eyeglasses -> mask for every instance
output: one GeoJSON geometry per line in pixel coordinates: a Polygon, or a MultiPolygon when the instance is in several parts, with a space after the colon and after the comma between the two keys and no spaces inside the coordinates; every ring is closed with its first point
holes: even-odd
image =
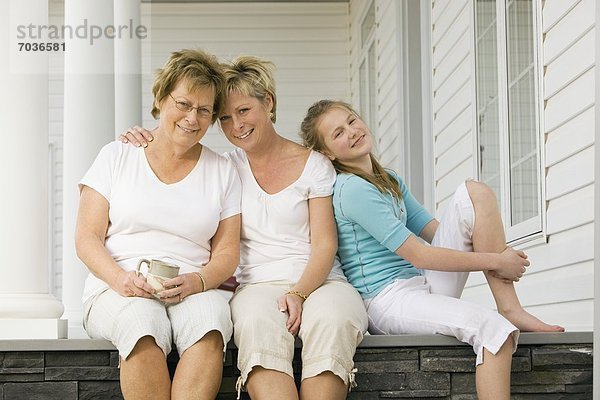
{"type": "Polygon", "coordinates": [[[173,100],[177,109],[183,112],[188,113],[193,110],[197,110],[197,115],[202,118],[210,118],[215,113],[208,108],[202,107],[194,107],[187,103],[175,100],[171,94],[169,95],[173,100]]]}

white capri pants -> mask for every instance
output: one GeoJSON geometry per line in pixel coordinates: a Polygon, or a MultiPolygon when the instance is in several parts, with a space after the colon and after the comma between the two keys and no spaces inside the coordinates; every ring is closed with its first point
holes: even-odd
{"type": "MultiPolygon", "coordinates": [[[[423,276],[395,280],[386,287],[374,298],[364,300],[369,318],[369,331],[373,334],[441,334],[455,337],[461,341],[471,345],[477,355],[476,365],[483,363],[483,348],[495,355],[512,333],[514,341],[513,353],[516,348],[519,334],[518,329],[497,312],[460,299],[469,273],[421,270],[423,276]]],[[[475,221],[474,208],[464,181],[458,188],[443,214],[431,246],[449,248],[464,251],[473,251],[472,234],[475,221]]]]}
{"type": "Polygon", "coordinates": [[[171,351],[173,342],[180,355],[186,350],[205,336],[209,332],[215,330],[222,334],[224,350],[232,334],[232,325],[229,306],[226,297],[215,290],[210,290],[185,297],[181,303],[167,304],[155,299],[122,296],[111,289],[106,289],[85,303],[84,326],[90,338],[102,338],[111,341],[118,350],[121,358],[126,359],[138,341],[145,336],[152,336],[166,357],[171,351]]]}
{"type": "MultiPolygon", "coordinates": [[[[346,385],[354,385],[353,359],[356,349],[367,329],[368,322],[365,309],[359,294],[350,284],[344,281],[329,280],[311,294],[303,304],[302,319],[298,335],[302,342],[302,380],[312,377],[329,370],[343,380],[346,385]]],[[[277,300],[291,289],[292,284],[287,282],[251,284],[238,289],[230,301],[234,326],[234,340],[239,350],[238,357],[238,367],[241,372],[238,389],[244,385],[253,367],[257,366],[286,373],[293,378],[292,365],[295,337],[286,330],[287,313],[279,312],[277,300]]]]}

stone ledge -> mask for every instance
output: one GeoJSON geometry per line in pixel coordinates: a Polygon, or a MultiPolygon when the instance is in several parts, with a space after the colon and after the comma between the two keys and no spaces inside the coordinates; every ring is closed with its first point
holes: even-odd
{"type": "MultiPolygon", "coordinates": [[[[28,351],[80,351],[106,350],[113,351],[117,349],[107,340],[95,339],[44,339],[40,340],[20,339],[18,340],[0,340],[0,351],[5,352],[28,351]]],[[[359,348],[415,347],[434,346],[468,346],[452,337],[440,335],[366,335],[359,348]]],[[[593,332],[584,332],[544,333],[521,333],[518,345],[572,344],[593,343],[593,332]]],[[[235,348],[234,344],[230,342],[227,348],[235,348]]],[[[300,347],[302,343],[298,341],[296,345],[300,347]]]]}

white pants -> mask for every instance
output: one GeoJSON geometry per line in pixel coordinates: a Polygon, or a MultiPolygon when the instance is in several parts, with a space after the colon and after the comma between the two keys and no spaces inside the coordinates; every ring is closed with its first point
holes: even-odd
{"type": "Polygon", "coordinates": [[[140,338],[151,335],[166,356],[169,354],[174,342],[180,355],[186,350],[206,335],[209,331],[216,330],[223,336],[224,349],[231,337],[233,328],[227,299],[215,289],[185,297],[181,303],[167,304],[153,298],[149,299],[140,297],[123,297],[109,288],[85,302],[84,327],[90,337],[110,340],[118,350],[121,358],[126,359],[140,338]]]}
{"type": "MultiPolygon", "coordinates": [[[[352,384],[354,363],[353,358],[356,348],[361,341],[367,328],[367,316],[359,294],[350,284],[344,281],[328,280],[311,294],[303,305],[302,320],[298,336],[303,341],[302,354],[302,379],[313,377],[325,371],[330,371],[343,380],[345,384],[352,384]]],[[[278,310],[277,299],[291,289],[292,283],[277,282],[248,284],[238,289],[230,301],[234,326],[234,340],[239,349],[238,358],[238,367],[241,373],[240,385],[244,385],[252,368],[257,366],[285,373],[293,377],[292,364],[295,338],[286,329],[287,314],[278,310]]]]}
{"type": "MultiPolygon", "coordinates": [[[[477,355],[476,365],[483,363],[483,348],[495,355],[510,335],[513,335],[515,351],[518,338],[518,329],[498,313],[475,304],[459,299],[468,277],[468,272],[449,272],[422,270],[423,276],[395,280],[373,298],[364,300],[369,318],[369,331],[373,334],[441,334],[451,336],[471,345],[477,355]]],[[[475,221],[474,208],[464,182],[458,188],[443,214],[431,245],[465,251],[473,251],[472,234],[475,221]]]]}

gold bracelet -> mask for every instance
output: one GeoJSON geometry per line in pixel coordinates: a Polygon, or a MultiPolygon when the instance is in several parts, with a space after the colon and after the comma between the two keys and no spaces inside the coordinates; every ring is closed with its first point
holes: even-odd
{"type": "Polygon", "coordinates": [[[289,294],[298,296],[302,298],[303,300],[307,300],[308,297],[309,296],[299,291],[291,290],[287,292],[286,295],[289,294]]]}
{"type": "Polygon", "coordinates": [[[200,278],[202,285],[202,290],[199,292],[202,293],[206,290],[206,283],[205,279],[201,273],[199,272],[193,272],[200,278]]]}

